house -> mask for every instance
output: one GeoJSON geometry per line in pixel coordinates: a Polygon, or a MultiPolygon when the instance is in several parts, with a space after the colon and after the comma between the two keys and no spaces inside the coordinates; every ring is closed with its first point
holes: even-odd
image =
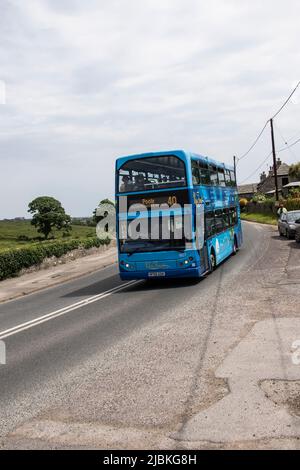
{"type": "MultiPolygon", "coordinates": [[[[275,195],[275,184],[274,167],[270,166],[269,170],[268,175],[264,172],[260,175],[260,181],[257,186],[257,190],[259,193],[263,193],[267,195],[275,195]]],[[[277,159],[276,165],[277,169],[277,174],[278,188],[279,192],[282,192],[282,188],[291,182],[292,179],[289,175],[289,165],[282,162],[278,157],[277,159]]]]}
{"type": "Polygon", "coordinates": [[[300,190],[300,181],[293,181],[287,184],[288,185],[283,186],[282,190],[283,194],[285,197],[289,194],[290,190],[300,190]]]}
{"type": "Polygon", "coordinates": [[[239,199],[244,198],[248,199],[249,200],[253,198],[253,197],[257,192],[257,183],[249,183],[251,184],[247,184],[238,186],[238,191],[239,199]]]}

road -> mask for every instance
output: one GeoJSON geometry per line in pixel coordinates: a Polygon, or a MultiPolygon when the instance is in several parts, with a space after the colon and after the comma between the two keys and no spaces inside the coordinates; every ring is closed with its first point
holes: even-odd
{"type": "Polygon", "coordinates": [[[118,279],[116,266],[108,267],[91,275],[0,305],[0,336],[6,344],[7,364],[0,366],[0,431],[2,448],[160,448],[172,449],[207,448],[300,448],[300,366],[293,362],[293,342],[300,339],[299,285],[300,281],[300,248],[295,242],[279,238],[274,227],[245,223],[243,248],[202,281],[171,281],[148,284],[143,281],[129,284],[118,279]]]}

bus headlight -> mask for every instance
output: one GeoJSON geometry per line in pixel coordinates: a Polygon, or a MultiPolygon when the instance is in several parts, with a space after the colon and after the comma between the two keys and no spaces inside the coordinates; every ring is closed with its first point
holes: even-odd
{"type": "Polygon", "coordinates": [[[177,262],[177,266],[182,267],[186,267],[191,266],[191,264],[193,260],[193,259],[191,256],[190,258],[183,260],[177,262]]]}
{"type": "Polygon", "coordinates": [[[133,271],[137,268],[136,267],[135,263],[130,263],[122,261],[120,263],[120,268],[123,270],[133,271]]]}

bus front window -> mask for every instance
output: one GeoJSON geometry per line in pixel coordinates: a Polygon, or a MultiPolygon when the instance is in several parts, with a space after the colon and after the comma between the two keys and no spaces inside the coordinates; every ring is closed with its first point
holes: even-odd
{"type": "Polygon", "coordinates": [[[120,252],[129,254],[137,252],[168,251],[183,251],[186,247],[186,239],[185,237],[183,221],[181,217],[174,217],[149,217],[148,219],[144,219],[144,222],[137,226],[134,222],[133,227],[131,222],[127,220],[127,230],[123,230],[123,234],[124,238],[119,238],[120,244],[120,252]]]}
{"type": "Polygon", "coordinates": [[[144,191],[160,189],[165,189],[177,187],[182,187],[186,186],[186,175],[184,162],[177,157],[172,155],[169,156],[147,157],[139,159],[129,160],[121,167],[118,173],[118,184],[120,193],[139,191],[144,191]]]}

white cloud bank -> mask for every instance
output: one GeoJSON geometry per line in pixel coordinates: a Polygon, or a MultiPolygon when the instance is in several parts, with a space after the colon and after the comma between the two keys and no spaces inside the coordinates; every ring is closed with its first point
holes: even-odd
{"type": "MultiPolygon", "coordinates": [[[[230,163],[234,154],[242,154],[252,142],[265,121],[280,105],[300,76],[299,63],[299,27],[300,5],[298,0],[279,1],[263,0],[213,0],[206,2],[199,0],[91,0],[84,2],[77,0],[2,0],[0,20],[0,79],[6,82],[6,104],[0,106],[0,159],[1,165],[0,218],[26,214],[28,202],[37,195],[46,194],[58,197],[71,215],[88,215],[101,198],[114,195],[114,161],[117,155],[162,149],[187,148],[230,163]]],[[[278,118],[277,125],[285,139],[300,137],[299,100],[295,99],[278,118]]],[[[254,151],[240,164],[238,173],[240,180],[245,179],[269,153],[270,141],[268,130],[254,151]]],[[[288,162],[300,158],[299,149],[294,146],[293,153],[285,152],[280,155],[288,162]]],[[[278,133],[278,147],[284,145],[278,133]]]]}

